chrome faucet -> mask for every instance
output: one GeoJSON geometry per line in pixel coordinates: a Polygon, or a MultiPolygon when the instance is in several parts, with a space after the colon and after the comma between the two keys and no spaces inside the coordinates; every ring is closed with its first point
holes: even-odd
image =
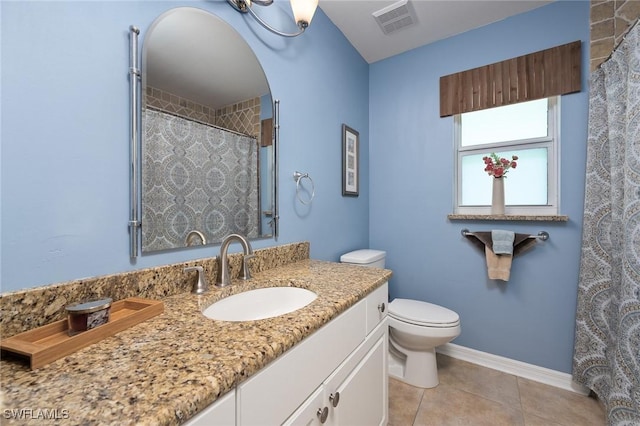
{"type": "Polygon", "coordinates": [[[197,236],[201,241],[201,245],[206,245],[206,239],[203,233],[199,231],[195,230],[191,230],[187,235],[185,239],[185,245],[190,247],[191,243],[192,237],[197,236]]]}
{"type": "Polygon", "coordinates": [[[219,287],[224,287],[232,283],[231,282],[228,261],[228,247],[233,241],[237,241],[243,246],[243,262],[240,272],[241,278],[245,280],[250,279],[250,272],[247,261],[251,258],[255,257],[253,250],[248,240],[244,236],[237,234],[230,234],[223,239],[220,249],[220,254],[218,258],[218,277],[215,285],[219,287]]]}

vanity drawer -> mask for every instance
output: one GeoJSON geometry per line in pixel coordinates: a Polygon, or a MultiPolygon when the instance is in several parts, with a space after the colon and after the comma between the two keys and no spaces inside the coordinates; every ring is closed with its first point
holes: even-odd
{"type": "Polygon", "coordinates": [[[366,331],[368,335],[386,316],[388,312],[388,284],[386,281],[384,284],[375,290],[366,298],[367,306],[367,318],[366,331]]]}

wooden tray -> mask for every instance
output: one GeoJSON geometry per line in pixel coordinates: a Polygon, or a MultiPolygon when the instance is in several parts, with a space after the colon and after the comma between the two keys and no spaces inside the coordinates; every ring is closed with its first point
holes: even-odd
{"type": "Polygon", "coordinates": [[[30,368],[34,370],[79,350],[162,313],[165,305],[160,301],[132,297],[112,303],[109,322],[105,324],[73,336],[68,335],[68,325],[66,319],[55,322],[11,337],[0,341],[0,349],[29,358],[30,368]]]}

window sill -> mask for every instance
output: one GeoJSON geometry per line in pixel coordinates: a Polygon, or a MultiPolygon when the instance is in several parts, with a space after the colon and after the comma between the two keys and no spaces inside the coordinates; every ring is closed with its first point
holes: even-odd
{"type": "Polygon", "coordinates": [[[493,215],[471,214],[450,214],[446,216],[450,220],[473,220],[496,221],[527,221],[550,222],[568,222],[569,218],[567,215],[493,215]]]}

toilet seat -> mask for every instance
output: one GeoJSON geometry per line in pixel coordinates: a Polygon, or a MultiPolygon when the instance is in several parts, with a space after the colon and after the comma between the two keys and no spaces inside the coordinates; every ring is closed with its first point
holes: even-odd
{"type": "Polygon", "coordinates": [[[420,326],[438,328],[446,328],[455,327],[460,324],[459,315],[455,312],[441,306],[422,301],[396,298],[389,305],[389,315],[397,320],[411,324],[420,326]]]}

